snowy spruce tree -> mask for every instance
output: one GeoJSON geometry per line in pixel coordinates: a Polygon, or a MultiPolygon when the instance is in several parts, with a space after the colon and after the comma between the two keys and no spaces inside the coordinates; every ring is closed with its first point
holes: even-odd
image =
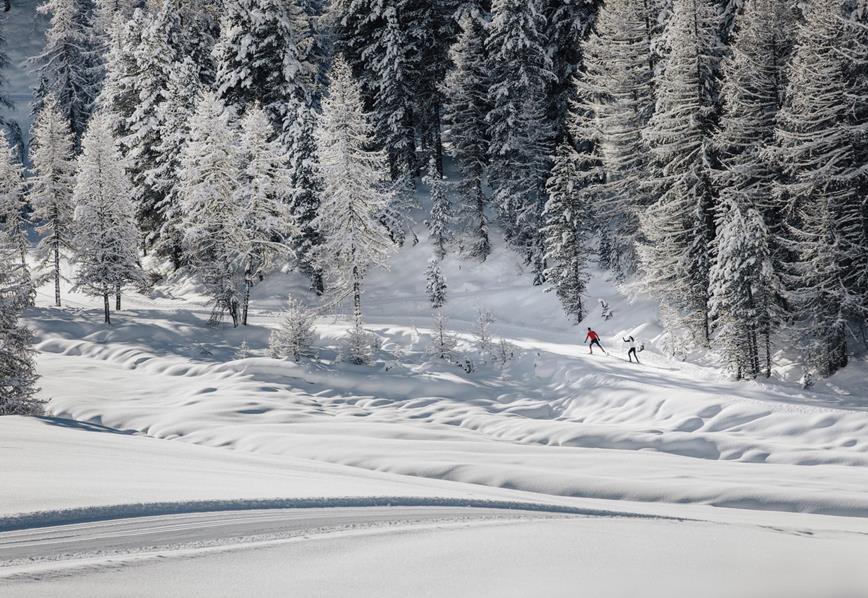
{"type": "Polygon", "coordinates": [[[457,343],[455,338],[448,333],[448,322],[444,310],[447,298],[447,285],[439,265],[439,258],[434,257],[429,260],[426,270],[426,291],[434,313],[433,343],[429,352],[440,359],[450,359],[457,343]]]}
{"type": "Polygon", "coordinates": [[[55,306],[60,306],[61,257],[73,248],[73,205],[72,198],[75,170],[73,155],[73,138],[69,124],[53,97],[49,95],[45,99],[33,127],[33,145],[31,153],[33,172],[29,182],[28,200],[33,208],[32,219],[38,224],[36,229],[41,237],[36,253],[40,261],[39,269],[48,277],[53,278],[55,295],[55,306]]]}
{"type": "Polygon", "coordinates": [[[14,247],[18,251],[20,265],[27,269],[26,255],[29,248],[29,242],[27,236],[27,230],[28,223],[25,212],[27,205],[24,190],[24,184],[23,167],[18,159],[17,152],[9,143],[4,132],[0,130],[0,239],[14,247]]]}
{"type": "Polygon", "coordinates": [[[431,202],[431,212],[427,223],[431,240],[434,247],[434,253],[437,259],[441,260],[446,256],[452,236],[451,227],[451,221],[453,217],[452,207],[448,193],[447,182],[437,169],[435,156],[430,157],[427,175],[422,182],[429,186],[431,202]]]}
{"type": "Polygon", "coordinates": [[[293,99],[310,103],[316,91],[320,47],[318,34],[314,27],[316,15],[308,13],[310,2],[269,0],[239,0],[224,3],[220,36],[214,49],[217,68],[216,79],[217,92],[224,102],[240,113],[257,103],[266,111],[275,130],[281,133],[287,123],[287,111],[293,99]]]}
{"type": "Polygon", "coordinates": [[[803,351],[807,369],[825,377],[846,365],[848,360],[847,342],[849,325],[864,322],[868,312],[863,288],[868,261],[868,242],[864,203],[866,169],[856,153],[864,142],[864,127],[852,119],[860,110],[854,106],[847,74],[853,66],[852,54],[865,39],[858,28],[852,28],[843,20],[842,6],[836,2],[813,0],[804,7],[805,23],[798,27],[797,44],[790,67],[786,99],[777,119],[776,143],[769,153],[784,173],[775,187],[775,196],[785,207],[785,220],[781,243],[789,255],[783,275],[795,335],[803,351]]]}
{"type": "Polygon", "coordinates": [[[370,356],[363,339],[367,336],[363,328],[362,311],[362,288],[365,277],[371,266],[386,268],[393,248],[388,232],[378,219],[390,199],[384,191],[384,179],[388,177],[388,165],[383,152],[373,150],[373,127],[364,111],[360,86],[353,78],[347,63],[340,55],[332,66],[327,97],[323,101],[323,109],[317,132],[319,166],[324,185],[321,208],[315,223],[323,236],[323,242],[319,249],[318,260],[327,277],[327,287],[337,301],[351,296],[353,304],[353,327],[351,331],[349,358],[356,363],[365,363],[370,356]]]}
{"type": "Polygon", "coordinates": [[[536,275],[535,284],[543,281],[543,250],[539,230],[545,198],[545,184],[548,173],[553,131],[547,112],[548,105],[547,90],[554,78],[544,36],[545,20],[540,0],[494,0],[486,41],[490,70],[489,101],[493,107],[487,116],[490,160],[489,180],[494,190],[493,201],[499,210],[508,241],[526,256],[536,275]]]}
{"type": "Polygon", "coordinates": [[[21,311],[33,301],[33,289],[28,272],[20,262],[19,250],[15,245],[0,237],[0,415],[40,415],[43,411],[43,402],[36,397],[37,390],[36,383],[38,377],[34,361],[34,351],[31,345],[31,333],[20,321],[21,311]]]}
{"type": "Polygon", "coordinates": [[[457,40],[450,50],[450,57],[454,67],[447,73],[444,85],[445,104],[443,117],[451,154],[455,160],[459,174],[457,186],[457,210],[461,225],[466,255],[484,261],[491,252],[488,220],[485,212],[488,201],[483,190],[485,170],[488,162],[488,132],[485,118],[490,109],[488,98],[488,64],[484,42],[486,30],[484,17],[476,6],[477,10],[465,13],[459,22],[461,29],[457,40]]]}
{"type": "Polygon", "coordinates": [[[76,149],[85,129],[99,91],[102,78],[102,68],[98,44],[93,28],[94,6],[91,0],[46,0],[38,9],[39,13],[51,16],[45,39],[45,45],[41,54],[35,59],[39,72],[39,83],[35,93],[35,112],[40,112],[46,97],[50,95],[55,99],[62,114],[66,118],[74,137],[76,149]]]}
{"type": "Polygon", "coordinates": [[[316,336],[314,325],[315,321],[315,313],[290,294],[286,309],[282,317],[278,328],[271,333],[269,341],[270,353],[273,358],[288,358],[297,362],[303,358],[314,357],[313,346],[316,336]]]}
{"type": "Polygon", "coordinates": [[[605,180],[594,186],[593,190],[600,218],[601,252],[605,265],[619,280],[638,269],[637,244],[642,240],[639,217],[653,200],[648,188],[649,166],[649,147],[642,135],[654,110],[655,95],[654,84],[655,61],[652,52],[656,3],[633,0],[612,0],[601,7],[594,29],[584,46],[583,71],[577,85],[577,94],[587,105],[579,110],[590,110],[593,115],[593,136],[605,174],[605,180]]]}
{"type": "Polygon", "coordinates": [[[76,275],[74,288],[94,296],[102,296],[104,304],[104,322],[110,324],[110,295],[116,295],[116,309],[121,309],[121,294],[124,287],[145,282],[138,256],[139,233],[135,223],[131,200],[132,191],[125,169],[125,165],[112,135],[110,119],[102,113],[96,113],[91,119],[82,142],[82,152],[79,158],[74,191],[75,214],[74,218],[76,275]]]}
{"type": "Polygon", "coordinates": [[[228,313],[235,327],[240,323],[241,305],[244,292],[243,236],[238,231],[244,216],[238,201],[238,185],[241,167],[237,145],[238,137],[234,125],[234,114],[214,93],[208,92],[201,97],[190,123],[190,136],[181,156],[179,198],[182,215],[183,249],[191,269],[203,284],[213,303],[211,322],[216,324],[228,313]]]}
{"type": "Polygon", "coordinates": [[[660,299],[669,314],[667,325],[670,332],[685,329],[695,342],[705,346],[711,333],[708,312],[709,274],[714,233],[713,211],[715,190],[712,180],[713,153],[711,141],[718,114],[717,82],[721,50],[719,38],[720,17],[716,7],[707,0],[675,0],[673,15],[666,32],[671,50],[657,83],[657,100],[655,112],[645,132],[653,157],[652,169],[657,199],[642,215],[641,223],[644,240],[640,248],[641,269],[646,287],[660,299]]]}
{"type": "Polygon", "coordinates": [[[725,360],[736,378],[755,378],[761,369],[770,376],[772,334],[780,319],[781,288],[778,273],[785,254],[776,239],[782,231],[784,207],[773,198],[772,186],[780,175],[764,149],[774,141],[776,118],[783,96],[787,65],[792,46],[793,9],[785,3],[775,0],[752,0],[745,8],[728,58],[724,64],[723,113],[715,142],[721,167],[714,178],[720,189],[720,206],[717,210],[717,232],[714,248],[714,262],[710,275],[710,299],[711,315],[725,360]]]}
{"type": "MultiPolygon", "coordinates": [[[[587,241],[593,236],[595,218],[588,191],[589,184],[599,178],[599,168],[594,157],[585,152],[576,151],[565,139],[558,147],[547,186],[548,199],[543,216],[545,225],[542,230],[546,251],[546,280],[557,295],[566,313],[578,324],[585,318],[585,307],[583,299],[589,277],[587,270],[590,252],[587,241]]],[[[591,149],[588,142],[583,142],[583,149],[591,149]]]]}
{"type": "Polygon", "coordinates": [[[246,326],[251,289],[267,273],[272,269],[277,258],[287,256],[289,248],[285,241],[290,235],[291,220],[287,207],[281,200],[288,183],[288,174],[285,168],[286,158],[281,145],[277,140],[264,110],[253,105],[241,120],[238,150],[238,159],[243,168],[238,179],[237,204],[241,219],[237,226],[239,256],[243,262],[244,278],[244,289],[241,305],[241,324],[246,326]]]}

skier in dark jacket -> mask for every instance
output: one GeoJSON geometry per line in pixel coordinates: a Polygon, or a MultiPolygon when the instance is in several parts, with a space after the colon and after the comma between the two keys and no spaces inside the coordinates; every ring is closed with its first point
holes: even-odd
{"type": "Polygon", "coordinates": [[[587,343],[590,339],[589,347],[590,353],[593,354],[593,346],[595,345],[599,347],[606,355],[607,353],[600,343],[600,337],[595,331],[588,327],[588,331],[585,340],[587,343]]]}
{"type": "Polygon", "coordinates": [[[636,348],[636,342],[633,336],[628,336],[630,337],[621,339],[627,344],[628,348],[628,360],[632,363],[634,356],[636,359],[636,364],[640,363],[638,359],[638,356],[636,348]]]}

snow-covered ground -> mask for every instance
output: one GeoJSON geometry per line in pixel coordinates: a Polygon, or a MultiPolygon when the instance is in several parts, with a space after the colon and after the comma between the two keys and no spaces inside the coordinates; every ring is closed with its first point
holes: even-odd
{"type": "Polygon", "coordinates": [[[301,595],[509,595],[565,595],[583,587],[596,596],[628,596],[656,572],[661,584],[643,595],[820,596],[819,587],[855,597],[868,584],[853,555],[868,553],[868,365],[858,361],[810,393],[799,388],[785,358],[771,382],[733,383],[719,374],[711,354],[676,362],[663,354],[655,306],[595,276],[589,298],[607,300],[615,316],[605,322],[594,305],[587,323],[599,331],[610,355],[588,355],[583,330],[565,320],[554,296],[532,285],[513,254],[500,249],[484,265],[446,259],[450,325],[461,337],[460,354],[475,364],[472,372],[428,356],[431,318],[422,275],[430,251],[424,242],[400,251],[391,273],[373,273],[364,302],[368,322],[384,342],[373,367],[350,366],[335,359],[347,314],[319,318],[318,360],[297,363],[267,358],[267,339],[290,289],[312,303],[303,280],[293,275],[273,275],[255,290],[252,326],[209,328],[207,303],[189,280],[164,283],[152,297],[130,295],[110,327],[103,326],[97,300],[66,293],[64,309],[50,308],[51,294],[43,289],[28,319],[37,336],[42,392],[53,418],[0,420],[2,442],[0,520],[0,542],[33,526],[146,516],[158,518],[224,510],[239,517],[250,509],[360,507],[364,506],[534,508],[517,519],[404,529],[399,511],[389,528],[331,531],[309,543],[295,535],[239,543],[252,550],[233,551],[235,545],[180,547],[156,534],[156,554],[178,557],[170,562],[78,554],[71,578],[37,568],[10,585],[14,595],[105,595],[123,581],[129,595],[189,595],[191,580],[209,579],[199,595],[237,595],[238,587],[220,577],[228,558],[260,581],[253,594],[267,595],[290,577],[301,595]],[[470,336],[479,308],[495,314],[494,334],[518,347],[506,366],[482,363],[470,336]],[[645,344],[641,365],[627,363],[620,338],[629,333],[645,344]],[[322,586],[326,567],[336,567],[357,585],[322,586]],[[163,579],[164,587],[136,594],[141,579],[163,579]],[[397,581],[384,589],[370,563],[388,562],[380,574],[397,581]]]}

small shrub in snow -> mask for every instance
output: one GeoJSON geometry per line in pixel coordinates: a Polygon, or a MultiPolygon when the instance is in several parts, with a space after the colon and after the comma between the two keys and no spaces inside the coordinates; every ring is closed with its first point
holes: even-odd
{"type": "Polygon", "coordinates": [[[599,299],[600,304],[601,308],[601,316],[604,321],[608,321],[612,319],[613,315],[614,315],[609,306],[608,302],[602,299],[599,299]]]}
{"type": "Polygon", "coordinates": [[[247,359],[250,355],[250,348],[245,338],[241,344],[236,351],[234,355],[234,359],[239,360],[243,359],[247,359]]]}
{"type": "Polygon", "coordinates": [[[495,318],[491,312],[479,309],[476,328],[474,334],[477,349],[482,355],[487,355],[492,352],[493,342],[491,335],[491,325],[495,322],[495,318]]]}
{"type": "Polygon", "coordinates": [[[295,361],[305,357],[313,357],[312,345],[316,337],[314,326],[314,312],[306,307],[300,301],[289,295],[286,311],[280,323],[280,327],[271,334],[270,341],[270,351],[272,356],[276,358],[289,358],[295,361]]]}
{"type": "Polygon", "coordinates": [[[504,367],[514,359],[517,347],[504,339],[500,339],[494,344],[492,357],[493,361],[503,367],[504,367]]]}
{"type": "Polygon", "coordinates": [[[372,344],[378,342],[378,338],[359,325],[349,328],[347,336],[341,349],[341,359],[346,362],[357,365],[369,365],[372,360],[372,344]]]}
{"type": "Polygon", "coordinates": [[[457,339],[448,332],[447,326],[448,322],[442,308],[438,308],[435,312],[434,321],[434,328],[432,334],[433,342],[429,350],[429,354],[438,358],[450,361],[453,361],[454,351],[457,345],[457,339]]]}

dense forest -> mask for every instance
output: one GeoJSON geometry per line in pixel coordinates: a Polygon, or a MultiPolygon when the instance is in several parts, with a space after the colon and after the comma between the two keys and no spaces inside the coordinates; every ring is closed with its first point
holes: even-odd
{"type": "MultiPolygon", "coordinates": [[[[59,306],[62,260],[76,263],[74,286],[104,299],[106,322],[123,289],[148,284],[140,255],[155,255],[199,277],[213,301],[215,321],[226,316],[243,326],[252,289],[268,272],[289,262],[305,273],[328,306],[351,297],[356,331],[361,332],[364,274],[387,263],[396,246],[416,242],[408,221],[423,191],[432,197],[426,220],[435,243],[435,260],[452,251],[472,263],[490,255],[494,225],[533,271],[536,283],[551,288],[576,323],[585,319],[588,273],[595,265],[657,297],[673,347],[717,345],[731,374],[741,379],[770,374],[775,349],[798,346],[808,374],[832,375],[865,343],[868,308],[868,2],[861,0],[322,0],[47,0],[39,9],[50,19],[42,53],[32,59],[39,75],[27,171],[11,142],[0,143],[0,216],[4,229],[0,301],[4,368],[21,368],[28,358],[24,330],[16,320],[35,283],[53,279],[59,306]],[[29,227],[39,231],[38,266],[27,261],[29,227]]],[[[32,367],[20,376],[3,376],[17,389],[32,387],[32,367]]]]}

